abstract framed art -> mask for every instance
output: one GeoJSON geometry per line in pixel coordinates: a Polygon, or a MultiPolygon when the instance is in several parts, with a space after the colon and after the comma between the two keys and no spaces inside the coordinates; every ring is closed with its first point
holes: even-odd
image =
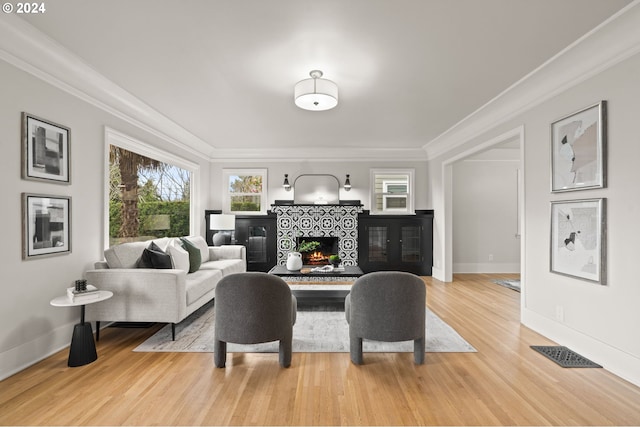
{"type": "Polygon", "coordinates": [[[70,129],[66,127],[24,112],[22,112],[22,179],[39,180],[64,184],[70,184],[70,129]]]}
{"type": "Polygon", "coordinates": [[[560,119],[551,124],[551,192],[558,192],[597,188],[604,188],[606,184],[606,147],[607,141],[606,134],[606,101],[602,101],[560,119]]]}
{"type": "Polygon", "coordinates": [[[36,194],[22,193],[22,202],[23,218],[22,222],[23,250],[22,258],[26,260],[48,256],[66,254],[71,252],[71,198],[66,196],[55,196],[36,194]]]}
{"type": "Polygon", "coordinates": [[[556,273],[606,285],[606,198],[601,198],[566,201],[559,201],[551,202],[551,237],[550,260],[550,271],[556,273]]]}

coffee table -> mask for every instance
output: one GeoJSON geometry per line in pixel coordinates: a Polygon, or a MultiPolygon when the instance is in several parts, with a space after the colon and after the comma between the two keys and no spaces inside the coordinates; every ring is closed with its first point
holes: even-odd
{"type": "Polygon", "coordinates": [[[309,272],[314,266],[305,266],[299,271],[290,271],[284,266],[274,266],[269,273],[283,278],[289,285],[293,295],[298,299],[298,305],[344,304],[345,297],[349,294],[351,286],[356,279],[364,274],[360,267],[356,266],[345,266],[344,271],[322,272],[309,272]]]}

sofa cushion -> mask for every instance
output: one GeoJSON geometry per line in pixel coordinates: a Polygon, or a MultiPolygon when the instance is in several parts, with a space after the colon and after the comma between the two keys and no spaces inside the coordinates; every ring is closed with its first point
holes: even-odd
{"type": "Polygon", "coordinates": [[[222,277],[222,274],[220,270],[200,270],[187,275],[185,284],[186,290],[186,302],[187,306],[195,302],[209,292],[214,290],[218,282],[222,277]]]}
{"type": "Polygon", "coordinates": [[[246,268],[245,261],[241,259],[221,259],[223,260],[209,261],[201,265],[201,269],[206,270],[220,270],[224,276],[235,273],[245,272],[246,268]]]}
{"type": "MultiPolygon", "coordinates": [[[[142,241],[140,242],[132,242],[124,243],[110,247],[104,251],[104,255],[110,269],[111,268],[136,268],[138,262],[145,248],[149,245],[149,241],[142,241]]],[[[161,249],[165,251],[170,241],[169,237],[152,240],[161,249]]]]}
{"type": "Polygon", "coordinates": [[[137,264],[138,268],[172,269],[173,268],[171,256],[162,250],[157,244],[152,241],[147,248],[144,249],[140,259],[137,264]]]}
{"type": "Polygon", "coordinates": [[[182,246],[179,240],[173,240],[167,248],[167,252],[171,257],[173,265],[173,268],[178,269],[184,271],[188,273],[190,269],[190,261],[189,254],[182,246]]]}
{"type": "Polygon", "coordinates": [[[201,253],[199,249],[192,243],[188,239],[184,238],[180,238],[183,248],[188,252],[189,256],[189,260],[190,266],[188,272],[193,273],[199,269],[201,265],[201,253]]]}
{"type": "Polygon", "coordinates": [[[209,261],[209,248],[205,240],[202,236],[189,236],[184,238],[188,240],[200,250],[201,254],[201,262],[203,263],[209,261]]]}

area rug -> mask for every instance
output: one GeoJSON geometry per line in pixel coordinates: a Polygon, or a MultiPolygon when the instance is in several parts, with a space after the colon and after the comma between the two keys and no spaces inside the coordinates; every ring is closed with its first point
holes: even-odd
{"type": "MultiPolygon", "coordinates": [[[[298,311],[296,323],[293,330],[293,352],[349,352],[348,326],[344,311],[326,310],[298,311]]],[[[176,326],[176,340],[172,342],[170,325],[167,325],[133,350],[139,352],[213,352],[214,328],[214,315],[213,304],[209,303],[176,326]]],[[[476,350],[451,327],[430,310],[426,308],[426,352],[475,352],[476,350]]],[[[364,340],[363,347],[364,352],[413,352],[413,341],[406,341],[390,343],[364,340]]],[[[265,353],[278,352],[278,342],[249,345],[228,343],[227,352],[246,352],[265,353]]]]}
{"type": "Polygon", "coordinates": [[[520,292],[521,288],[520,280],[514,279],[513,280],[509,279],[510,280],[491,280],[495,283],[501,286],[520,292]]]}
{"type": "Polygon", "coordinates": [[[597,364],[564,346],[529,346],[534,350],[540,353],[564,368],[602,368],[602,366],[597,364]]]}

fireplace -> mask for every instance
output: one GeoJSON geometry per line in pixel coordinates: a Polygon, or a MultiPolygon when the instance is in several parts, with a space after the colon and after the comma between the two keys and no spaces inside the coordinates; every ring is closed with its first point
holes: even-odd
{"type": "Polygon", "coordinates": [[[338,254],[339,251],[338,246],[338,237],[314,237],[308,236],[306,237],[300,237],[296,238],[298,247],[302,241],[311,242],[318,242],[320,246],[308,252],[302,252],[302,257],[303,265],[325,265],[329,264],[329,256],[333,254],[338,254]]]}
{"type": "MultiPolygon", "coordinates": [[[[339,255],[344,266],[358,266],[358,214],[362,213],[362,206],[340,205],[272,205],[272,212],[277,215],[277,265],[286,265],[288,254],[296,244],[298,236],[306,236],[307,239],[317,241],[321,238],[329,237],[337,239],[337,248],[332,248],[327,250],[339,255]]],[[[326,260],[323,264],[329,264],[326,260]]]]}

